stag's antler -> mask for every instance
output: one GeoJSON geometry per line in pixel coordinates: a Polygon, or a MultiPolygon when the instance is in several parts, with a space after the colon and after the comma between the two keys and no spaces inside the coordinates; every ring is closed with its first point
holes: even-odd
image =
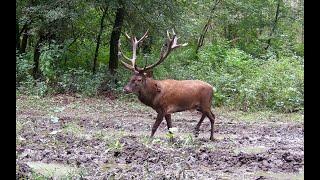
{"type": "Polygon", "coordinates": [[[172,38],[170,35],[169,31],[167,31],[168,40],[167,41],[162,48],[163,51],[160,52],[160,57],[158,61],[151,65],[143,67],[145,68],[140,68],[136,66],[135,61],[136,63],[136,54],[137,46],[141,41],[147,37],[148,29],[146,32],[138,41],[136,38],[137,37],[130,37],[126,32],[125,35],[131,42],[133,51],[133,54],[131,59],[126,56],[121,52],[120,45],[120,40],[119,43],[119,55],[120,55],[125,59],[129,61],[131,61],[132,65],[130,65],[127,63],[121,60],[121,63],[126,67],[131,70],[136,71],[141,73],[151,69],[163,62],[166,58],[171,52],[174,49],[178,48],[182,46],[185,46],[189,43],[179,44],[177,42],[178,39],[173,29],[172,30],[172,38]]]}
{"type": "Polygon", "coordinates": [[[140,72],[142,69],[137,67],[135,63],[136,61],[136,52],[138,44],[144,40],[148,35],[148,29],[143,36],[142,36],[138,41],[136,37],[131,37],[126,33],[125,32],[125,36],[130,40],[132,47],[133,54],[131,59],[124,55],[121,50],[121,44],[119,39],[118,48],[119,50],[118,55],[122,56],[125,59],[131,62],[132,64],[133,65],[129,65],[129,64],[125,62],[120,59],[121,63],[127,68],[131,70],[140,72]]]}
{"type": "Polygon", "coordinates": [[[174,49],[178,48],[182,46],[185,46],[189,43],[179,44],[177,42],[178,38],[177,37],[173,29],[172,28],[173,35],[171,39],[170,34],[168,30],[167,33],[168,39],[166,44],[162,47],[163,51],[160,53],[160,57],[158,61],[155,63],[144,68],[143,71],[145,71],[153,68],[163,62],[173,49],[174,49]]]}

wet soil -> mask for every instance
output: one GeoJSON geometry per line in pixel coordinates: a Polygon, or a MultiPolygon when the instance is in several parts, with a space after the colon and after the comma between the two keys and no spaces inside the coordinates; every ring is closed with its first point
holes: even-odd
{"type": "Polygon", "coordinates": [[[32,169],[28,167],[27,162],[59,163],[81,169],[81,173],[73,176],[83,179],[208,179],[284,179],[303,174],[304,160],[304,130],[303,121],[275,121],[261,120],[243,121],[227,118],[227,112],[216,113],[215,134],[215,141],[209,141],[210,131],[209,119],[205,119],[202,125],[199,137],[195,138],[192,133],[201,116],[196,112],[185,112],[177,113],[172,116],[173,124],[177,129],[173,136],[174,140],[170,141],[165,121],[159,126],[154,139],[148,138],[152,125],[155,120],[156,112],[137,103],[127,103],[122,101],[99,98],[88,99],[65,96],[58,96],[37,101],[26,97],[17,98],[17,121],[16,160],[17,168],[16,177],[32,177],[32,169]],[[52,117],[58,117],[58,122],[53,121],[52,117]]]}

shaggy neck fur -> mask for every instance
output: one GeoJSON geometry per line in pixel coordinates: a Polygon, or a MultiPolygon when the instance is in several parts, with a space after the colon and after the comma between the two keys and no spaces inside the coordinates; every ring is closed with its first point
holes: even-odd
{"type": "Polygon", "coordinates": [[[140,90],[138,94],[138,97],[141,102],[148,106],[153,107],[154,107],[153,101],[158,93],[157,87],[156,80],[150,79],[152,78],[146,78],[145,87],[140,90]]]}

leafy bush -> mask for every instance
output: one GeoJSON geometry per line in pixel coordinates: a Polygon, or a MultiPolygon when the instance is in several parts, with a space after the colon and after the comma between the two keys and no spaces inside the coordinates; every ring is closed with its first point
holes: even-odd
{"type": "MultiPolygon", "coordinates": [[[[228,41],[220,40],[217,43],[205,45],[197,55],[192,45],[175,50],[168,58],[165,62],[154,69],[154,79],[197,79],[205,81],[212,85],[216,89],[213,102],[215,106],[225,106],[246,111],[267,110],[272,110],[286,112],[290,112],[303,109],[304,101],[304,89],[303,58],[292,53],[282,53],[278,54],[270,50],[258,59],[253,57],[249,54],[237,48],[230,46],[228,41]]],[[[123,87],[129,80],[131,72],[119,65],[116,76],[110,75],[107,71],[107,66],[101,62],[96,74],[92,74],[90,64],[85,62],[86,66],[82,65],[75,66],[75,64],[69,67],[62,63],[62,58],[63,54],[59,46],[52,45],[50,46],[44,46],[42,51],[40,68],[44,79],[35,81],[30,74],[32,70],[32,54],[17,54],[17,70],[16,75],[19,92],[27,94],[33,94],[41,96],[54,93],[79,93],[86,96],[92,96],[97,95],[100,90],[112,90],[117,92],[121,92],[123,87]]],[[[148,60],[148,64],[154,63],[158,59],[159,55],[158,49],[144,57],[139,56],[137,61],[139,66],[144,66],[146,57],[148,60]]]]}
{"type": "Polygon", "coordinates": [[[249,110],[254,110],[269,109],[287,112],[298,110],[303,108],[303,67],[301,59],[293,57],[281,57],[276,60],[272,58],[275,56],[270,56],[268,60],[264,61],[260,59],[255,59],[241,50],[233,48],[226,50],[223,59],[215,54],[218,52],[213,48],[209,47],[200,53],[200,64],[206,64],[201,61],[205,60],[207,62],[211,61],[215,62],[207,65],[212,67],[212,70],[207,69],[203,71],[196,71],[199,73],[197,77],[207,81],[216,87],[217,91],[214,98],[215,104],[219,106],[223,105],[232,107],[236,109],[249,110]],[[207,76],[208,71],[214,77],[207,76]],[[211,65],[215,63],[215,67],[211,65]]]}
{"type": "Polygon", "coordinates": [[[264,110],[270,109],[278,111],[287,112],[295,111],[303,108],[303,95],[304,91],[303,74],[303,60],[298,56],[284,57],[276,58],[275,54],[270,52],[261,59],[257,59],[239,49],[230,47],[227,42],[219,42],[221,43],[207,45],[206,47],[202,48],[197,57],[194,56],[194,52],[192,47],[183,49],[178,53],[172,53],[170,57],[154,71],[157,79],[175,78],[176,79],[197,79],[205,81],[212,85],[216,90],[214,97],[214,106],[227,106],[235,109],[239,109],[247,111],[264,110]]]}
{"type": "Polygon", "coordinates": [[[75,93],[77,92],[82,93],[89,96],[96,95],[97,86],[99,86],[100,78],[98,75],[92,75],[92,73],[84,70],[80,68],[78,69],[72,69],[74,68],[67,70],[62,76],[60,81],[59,82],[60,87],[63,87],[59,90],[62,92],[75,93]]]}
{"type": "Polygon", "coordinates": [[[16,56],[16,87],[18,91],[18,93],[20,93],[28,95],[36,95],[41,96],[45,95],[48,90],[48,86],[45,82],[37,81],[34,80],[31,74],[33,67],[33,63],[32,59],[33,57],[32,53],[28,52],[29,53],[22,53],[24,54],[17,53],[16,56]]]}
{"type": "Polygon", "coordinates": [[[243,86],[248,87],[241,93],[250,95],[246,96],[246,100],[250,102],[252,107],[262,108],[266,108],[285,112],[289,112],[298,110],[303,109],[304,103],[304,79],[303,66],[300,61],[294,58],[283,57],[278,60],[271,60],[261,65],[259,74],[251,80],[246,82],[243,86]],[[246,91],[250,91],[252,93],[247,93],[246,91]]]}
{"type": "Polygon", "coordinates": [[[57,68],[61,61],[62,51],[60,46],[58,45],[53,44],[49,45],[45,45],[41,48],[40,65],[40,69],[43,76],[46,82],[54,82],[57,80],[58,72],[59,69],[57,68]]]}
{"type": "Polygon", "coordinates": [[[32,58],[32,54],[30,53],[26,53],[22,54],[18,53],[16,55],[16,82],[18,87],[20,82],[26,82],[30,81],[31,78],[32,80],[31,74],[33,66],[31,59],[32,58]]]}

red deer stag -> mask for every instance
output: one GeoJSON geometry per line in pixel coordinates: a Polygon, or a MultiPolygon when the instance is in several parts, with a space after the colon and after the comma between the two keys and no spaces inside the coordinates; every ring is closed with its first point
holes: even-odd
{"type": "Polygon", "coordinates": [[[186,46],[188,44],[177,44],[178,38],[173,30],[172,38],[167,30],[168,39],[166,43],[162,48],[158,61],[152,65],[146,66],[143,68],[137,67],[136,62],[136,53],[139,42],[140,43],[148,36],[148,30],[138,41],[136,37],[131,37],[125,33],[126,36],[132,44],[132,58],[129,58],[123,54],[120,48],[120,41],[119,44],[119,55],[125,59],[130,61],[131,65],[120,59],[121,63],[128,69],[133,71],[134,73],[127,85],[124,88],[125,93],[132,93],[136,94],[142,103],[154,109],[158,114],[155,122],[153,125],[151,133],[151,138],[153,136],[165,116],[169,133],[172,126],[171,113],[189,110],[196,110],[202,113],[202,116],[195,128],[195,136],[199,136],[199,129],[205,117],[209,117],[211,124],[211,131],[210,140],[213,140],[213,136],[215,116],[211,111],[211,103],[213,95],[213,87],[208,83],[198,80],[174,80],[170,79],[164,80],[155,80],[147,75],[147,71],[162,63],[173,50],[182,46],[186,46]]]}

